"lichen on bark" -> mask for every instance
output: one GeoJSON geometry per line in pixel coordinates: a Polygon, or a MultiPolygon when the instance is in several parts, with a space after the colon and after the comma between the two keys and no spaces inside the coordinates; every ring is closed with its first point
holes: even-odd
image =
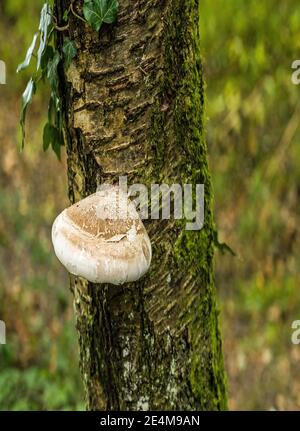
{"type": "MultiPolygon", "coordinates": [[[[204,131],[204,87],[199,34],[199,0],[122,0],[118,20],[114,26],[104,26],[98,35],[74,17],[70,19],[69,35],[76,43],[78,54],[67,73],[61,69],[61,88],[67,125],[66,134],[68,162],[69,192],[71,203],[96,191],[97,185],[104,182],[117,183],[119,176],[127,175],[129,183],[141,183],[149,186],[154,183],[205,184],[205,223],[202,231],[185,231],[185,221],[173,220],[145,221],[153,246],[153,260],[149,273],[139,282],[118,287],[94,285],[83,280],[72,278],[71,286],[74,294],[82,373],[89,409],[130,410],[217,410],[226,408],[226,390],[213,271],[213,235],[212,194],[204,131]]],[[[69,0],[56,0],[56,11],[59,22],[69,0]]],[[[58,36],[59,48],[67,34],[58,36]]],[[[80,13],[81,1],[74,3],[80,13]]]]}

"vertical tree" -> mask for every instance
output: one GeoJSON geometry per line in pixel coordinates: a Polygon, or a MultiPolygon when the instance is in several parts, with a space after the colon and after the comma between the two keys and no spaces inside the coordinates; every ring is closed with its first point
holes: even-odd
{"type": "Polygon", "coordinates": [[[82,15],[82,1],[55,0],[56,26],[64,27],[63,17],[72,2],[72,11],[67,28],[58,33],[57,44],[60,51],[66,38],[74,40],[77,50],[77,55],[68,70],[60,68],[60,88],[66,125],[69,191],[70,201],[74,202],[94,192],[101,182],[117,183],[119,176],[127,176],[130,183],[141,183],[149,186],[154,183],[205,184],[205,225],[201,231],[187,231],[182,220],[160,220],[145,222],[153,247],[153,260],[149,273],[139,282],[123,286],[93,285],[81,279],[72,278],[71,284],[74,295],[80,350],[80,363],[89,409],[131,410],[140,409],[216,410],[226,408],[226,392],[213,270],[214,238],[211,185],[204,134],[204,88],[200,49],[199,26],[199,0],[121,0],[117,23],[109,26],[104,24],[99,32],[93,30],[75,16],[82,15]]]}

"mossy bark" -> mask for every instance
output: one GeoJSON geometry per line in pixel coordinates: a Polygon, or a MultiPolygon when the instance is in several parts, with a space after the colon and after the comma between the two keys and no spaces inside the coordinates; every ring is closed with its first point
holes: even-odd
{"type": "MultiPolygon", "coordinates": [[[[226,390],[213,269],[214,250],[211,182],[207,160],[207,151],[204,135],[204,88],[200,49],[199,26],[199,0],[121,0],[117,23],[103,27],[98,35],[72,14],[69,30],[59,34],[57,46],[61,46],[64,37],[70,37],[77,44],[78,54],[68,71],[61,71],[61,84],[67,126],[66,133],[70,201],[74,202],[94,192],[99,184],[104,182],[117,183],[119,176],[128,176],[129,184],[140,183],[149,186],[154,183],[205,184],[205,224],[201,231],[185,231],[185,221],[173,220],[158,220],[145,222],[153,247],[153,260],[149,273],[139,282],[122,286],[94,285],[81,279],[72,279],[80,349],[80,362],[89,410],[148,410],[218,410],[226,408],[226,390]]],[[[60,22],[64,11],[70,2],[66,0],[56,0],[56,12],[60,22]]],[[[80,15],[82,2],[77,1],[74,7],[80,15]]]]}

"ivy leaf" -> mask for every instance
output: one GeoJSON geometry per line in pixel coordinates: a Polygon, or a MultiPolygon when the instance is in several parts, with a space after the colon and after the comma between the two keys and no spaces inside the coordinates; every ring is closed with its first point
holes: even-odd
{"type": "Polygon", "coordinates": [[[63,145],[63,138],[62,131],[58,130],[60,129],[55,129],[56,131],[53,137],[53,141],[51,143],[52,148],[56,155],[59,161],[60,159],[61,161],[61,148],[63,145]]]}
{"type": "Polygon", "coordinates": [[[41,68],[43,73],[47,70],[47,66],[50,60],[52,60],[54,56],[54,50],[52,46],[48,45],[47,45],[46,49],[45,49],[41,59],[41,68]]]}
{"type": "Polygon", "coordinates": [[[52,91],[56,94],[58,93],[58,73],[57,68],[60,61],[60,54],[56,51],[53,58],[48,61],[47,68],[47,77],[51,86],[52,91]]]}
{"type": "Polygon", "coordinates": [[[33,95],[35,94],[36,90],[36,83],[33,78],[31,78],[27,85],[27,86],[22,96],[21,116],[20,121],[21,126],[22,130],[22,148],[24,148],[25,138],[25,122],[27,110],[28,107],[32,101],[33,95]]]}
{"type": "Polygon", "coordinates": [[[61,131],[56,127],[49,123],[47,123],[44,128],[43,137],[43,148],[46,152],[50,145],[54,151],[60,161],[61,157],[61,147],[63,144],[63,136],[61,131]]]}
{"type": "Polygon", "coordinates": [[[77,49],[74,42],[72,41],[68,38],[67,37],[64,41],[63,47],[62,49],[64,54],[65,64],[67,69],[68,69],[73,59],[76,57],[77,53],[77,49]]]}
{"type": "Polygon", "coordinates": [[[44,128],[43,135],[43,150],[46,151],[49,147],[51,143],[53,135],[53,132],[54,126],[50,125],[52,124],[47,123],[44,128]]]}
{"type": "Polygon", "coordinates": [[[52,21],[51,10],[51,8],[47,1],[43,7],[41,12],[40,25],[39,23],[40,39],[40,44],[37,55],[37,70],[39,70],[41,64],[42,56],[47,45],[49,30],[50,25],[52,21]]]}
{"type": "Polygon", "coordinates": [[[111,24],[116,21],[119,4],[117,0],[85,0],[84,4],[83,9],[84,16],[86,20],[95,31],[99,31],[103,23],[111,24]]]}
{"type": "Polygon", "coordinates": [[[25,59],[22,63],[18,65],[17,72],[18,73],[25,69],[29,66],[35,47],[38,36],[38,31],[34,36],[31,44],[27,51],[25,59]]]}

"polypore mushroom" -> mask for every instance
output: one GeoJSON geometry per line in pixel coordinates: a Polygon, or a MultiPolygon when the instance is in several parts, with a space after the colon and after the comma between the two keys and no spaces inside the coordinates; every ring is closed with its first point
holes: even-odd
{"type": "Polygon", "coordinates": [[[105,186],[105,188],[86,198],[66,209],[56,218],[52,230],[52,240],[56,256],[71,274],[83,277],[94,283],[108,283],[116,285],[139,280],[149,269],[152,255],[150,239],[133,203],[127,198],[127,194],[117,186],[105,186]]]}

